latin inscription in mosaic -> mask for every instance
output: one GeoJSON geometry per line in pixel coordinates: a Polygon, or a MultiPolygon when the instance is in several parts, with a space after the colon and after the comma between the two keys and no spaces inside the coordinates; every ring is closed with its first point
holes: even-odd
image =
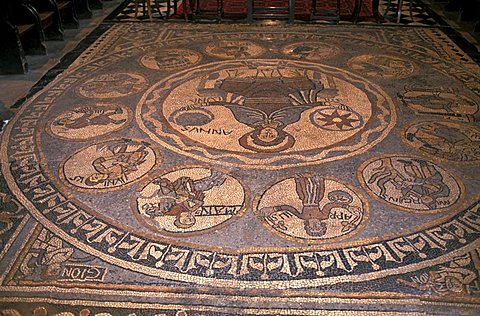
{"type": "Polygon", "coordinates": [[[139,104],[142,116],[138,118],[143,129],[151,138],[179,153],[206,159],[216,164],[219,156],[235,165],[268,168],[273,165],[280,168],[293,165],[279,162],[292,158],[302,164],[320,163],[332,150],[333,145],[348,141],[342,148],[344,152],[331,154],[329,160],[337,159],[363,151],[385,137],[395,118],[392,106],[381,90],[341,70],[316,64],[293,61],[257,60],[245,62],[237,61],[216,63],[204,69],[200,67],[183,73],[155,85],[143,98],[147,101],[139,104]],[[366,127],[373,114],[377,119],[366,127]],[[373,134],[372,138],[367,142],[367,136],[373,134]]]}
{"type": "Polygon", "coordinates": [[[427,212],[439,210],[447,208],[453,205],[459,200],[461,193],[459,184],[455,178],[442,168],[431,162],[423,159],[404,156],[392,156],[373,159],[364,164],[359,174],[360,180],[369,193],[392,205],[398,206],[410,211],[421,212],[427,212]]]}
{"type": "Polygon", "coordinates": [[[146,143],[138,141],[123,139],[100,143],[86,147],[77,152],[67,159],[61,168],[62,176],[66,182],[76,188],[83,189],[100,189],[119,188],[141,178],[153,168],[157,162],[158,156],[146,143]]]}
{"type": "MultiPolygon", "coordinates": [[[[236,32],[214,33],[204,30],[192,37],[192,29],[161,33],[163,43],[133,43],[135,34],[121,40],[103,57],[94,59],[66,73],[24,108],[8,126],[1,167],[10,185],[34,217],[53,234],[40,234],[24,266],[62,282],[101,282],[107,270],[100,265],[76,263],[69,247],[82,249],[96,259],[149,277],[201,285],[252,288],[303,288],[373,280],[380,282],[399,273],[413,273],[436,262],[449,269],[448,260],[473,248],[480,234],[480,210],[477,196],[468,194],[457,177],[465,164],[447,165],[397,153],[405,147],[392,147],[400,134],[389,134],[398,120],[392,98],[405,86],[395,87],[396,79],[408,79],[420,65],[434,67],[446,86],[451,78],[437,69],[455,69],[453,76],[473,92],[443,88],[433,92],[424,87],[407,91],[399,98],[417,111],[429,108],[450,115],[473,115],[476,85],[472,71],[443,61],[428,52],[399,47],[398,54],[389,54],[390,43],[378,43],[381,35],[352,36],[349,30],[339,35],[332,45],[314,46],[328,35],[304,32],[257,31],[248,35],[236,32]],[[356,45],[366,50],[375,46],[378,54],[355,56],[347,50],[335,46],[356,45]],[[97,205],[90,200],[117,197],[115,211],[97,205]],[[411,227],[406,231],[382,220],[383,212],[411,227]],[[66,100],[77,95],[89,102],[72,104],[71,110],[60,109],[66,100]],[[111,138],[93,139],[111,133],[122,133],[128,124],[130,139],[111,138]],[[387,154],[370,160],[358,169],[372,147],[387,154]],[[127,105],[136,104],[135,121],[131,121],[127,105]],[[346,54],[329,66],[336,54],[346,54]],[[350,176],[358,170],[358,182],[350,176]],[[46,128],[53,137],[41,135],[46,128]],[[251,191],[258,198],[253,202],[250,197],[251,191]],[[377,85],[363,78],[375,78],[377,85]],[[360,181],[364,188],[355,188],[360,181]]],[[[462,155],[453,161],[477,162],[475,126],[438,122],[434,129],[414,124],[405,131],[405,141],[420,151],[442,157],[462,155]]],[[[410,119],[411,111],[402,108],[400,122],[410,119]]],[[[466,273],[461,286],[472,283],[466,273]]],[[[472,185],[471,179],[465,179],[465,186],[472,185]]],[[[432,279],[446,275],[431,274],[432,279]]],[[[28,274],[33,280],[39,273],[28,274]]]]}
{"type": "Polygon", "coordinates": [[[285,179],[268,188],[261,197],[256,207],[258,216],[262,219],[265,225],[284,238],[294,238],[308,242],[322,241],[334,239],[356,233],[364,219],[367,211],[366,202],[354,191],[336,180],[323,178],[317,175],[297,175],[297,176],[285,179]]]}
{"type": "Polygon", "coordinates": [[[149,227],[156,231],[180,234],[203,231],[215,227],[231,219],[241,215],[245,207],[245,193],[241,184],[234,178],[223,172],[213,169],[197,167],[198,168],[186,168],[173,171],[156,178],[143,187],[136,195],[136,208],[137,216],[149,227]]]}

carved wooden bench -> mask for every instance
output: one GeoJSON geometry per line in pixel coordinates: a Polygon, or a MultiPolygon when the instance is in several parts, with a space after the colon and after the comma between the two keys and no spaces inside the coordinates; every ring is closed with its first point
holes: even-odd
{"type": "Polygon", "coordinates": [[[73,0],[59,0],[58,3],[53,0],[13,0],[9,1],[1,1],[0,6],[0,73],[4,74],[15,73],[24,73],[28,71],[28,65],[24,54],[35,55],[41,55],[46,53],[45,39],[50,40],[63,40],[63,21],[67,27],[78,27],[78,21],[73,0]]]}
{"type": "Polygon", "coordinates": [[[42,54],[46,54],[46,47],[44,43],[44,34],[41,25],[41,21],[37,11],[30,5],[24,2],[16,1],[6,1],[1,3],[0,10],[0,40],[2,45],[0,47],[0,73],[24,73],[29,69],[25,57],[25,53],[35,55],[42,54]]]}

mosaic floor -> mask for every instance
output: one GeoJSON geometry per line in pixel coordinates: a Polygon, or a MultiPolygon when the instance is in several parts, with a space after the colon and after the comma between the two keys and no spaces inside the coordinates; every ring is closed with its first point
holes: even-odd
{"type": "Polygon", "coordinates": [[[63,73],[22,107],[3,132],[0,160],[0,315],[324,315],[331,312],[342,315],[381,315],[456,314],[475,315],[480,303],[480,129],[479,124],[480,76],[479,67],[437,28],[384,28],[361,26],[284,26],[208,25],[156,23],[119,23],[113,25],[63,73]]]}

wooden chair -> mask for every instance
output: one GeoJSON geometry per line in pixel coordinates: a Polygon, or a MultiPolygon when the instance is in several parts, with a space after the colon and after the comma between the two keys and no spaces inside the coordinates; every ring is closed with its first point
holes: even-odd
{"type": "Polygon", "coordinates": [[[317,7],[317,2],[322,2],[322,0],[312,0],[311,3],[311,9],[310,20],[313,21],[317,21],[319,20],[334,23],[339,23],[340,19],[340,0],[329,0],[330,3],[335,4],[335,6],[331,8],[327,9],[320,9],[320,11],[317,7]]]}
{"type": "Polygon", "coordinates": [[[214,9],[202,9],[201,6],[200,0],[183,0],[182,4],[183,4],[184,17],[187,22],[188,20],[188,16],[191,16],[192,21],[211,20],[215,20],[219,23],[222,19],[224,7],[223,9],[224,4],[223,0],[217,0],[216,5],[214,9]]]}
{"type": "MultiPolygon", "coordinates": [[[[150,21],[153,21],[152,16],[151,0],[135,0],[135,18],[137,18],[139,9],[139,3],[141,3],[143,10],[143,14],[144,16],[147,12],[150,21]]],[[[155,0],[155,4],[156,8],[160,15],[161,17],[162,15],[158,1],[159,0],[155,0]]]]}
{"type": "Polygon", "coordinates": [[[287,19],[289,23],[293,23],[295,16],[295,0],[288,0],[287,6],[281,7],[265,7],[255,6],[254,0],[247,0],[247,22],[252,23],[254,19],[287,19]]]}

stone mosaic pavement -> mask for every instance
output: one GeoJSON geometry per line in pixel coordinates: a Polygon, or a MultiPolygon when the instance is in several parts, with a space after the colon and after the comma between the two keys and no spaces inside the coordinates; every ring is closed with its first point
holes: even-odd
{"type": "Polygon", "coordinates": [[[480,138],[479,117],[480,67],[436,28],[384,28],[361,26],[280,26],[196,25],[161,23],[121,23],[113,25],[63,73],[22,107],[3,132],[0,153],[0,315],[285,315],[322,315],[326,313],[365,315],[437,313],[476,315],[480,292],[480,213],[479,188],[480,138]]]}

